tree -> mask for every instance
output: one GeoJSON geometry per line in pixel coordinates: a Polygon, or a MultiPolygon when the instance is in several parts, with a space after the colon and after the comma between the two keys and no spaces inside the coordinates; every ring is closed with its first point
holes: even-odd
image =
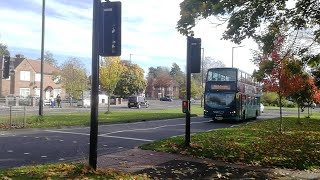
{"type": "Polygon", "coordinates": [[[185,84],[186,78],[186,76],[184,72],[182,71],[181,70],[178,64],[177,63],[173,63],[171,68],[170,75],[177,84],[178,84],[179,88],[182,87],[183,84],[185,84]]]}
{"type": "Polygon", "coordinates": [[[290,25],[289,29],[298,30],[309,30],[313,32],[313,38],[315,41],[319,41],[320,35],[320,17],[319,2],[316,0],[296,0],[294,8],[290,5],[290,0],[274,1],[269,1],[259,0],[255,1],[249,0],[236,1],[226,0],[212,0],[208,1],[202,0],[184,0],[180,5],[180,19],[177,24],[177,28],[180,33],[185,35],[189,34],[192,29],[196,24],[196,21],[203,18],[208,18],[211,16],[215,16],[221,21],[221,24],[228,22],[227,28],[223,35],[223,39],[228,39],[238,44],[245,38],[255,38],[260,35],[259,29],[264,26],[271,27],[275,24],[281,25],[286,24],[290,25]]]}
{"type": "Polygon", "coordinates": [[[2,57],[4,55],[10,55],[10,53],[8,49],[7,45],[6,45],[2,43],[0,43],[0,57],[2,57]]]}
{"type": "Polygon", "coordinates": [[[138,94],[142,93],[146,88],[146,82],[144,78],[144,72],[142,68],[135,64],[127,63],[128,62],[123,62],[124,69],[121,76],[120,80],[119,80],[115,89],[115,94],[116,94],[122,97],[127,97],[131,95],[138,94]]]}
{"type": "Polygon", "coordinates": [[[103,87],[109,94],[109,95],[113,95],[114,93],[114,89],[115,89],[117,84],[121,77],[122,73],[124,70],[124,68],[120,60],[120,57],[106,57],[101,64],[100,71],[100,82],[103,87]]]}
{"type": "Polygon", "coordinates": [[[85,68],[83,64],[82,64],[80,60],[74,57],[71,57],[65,61],[61,66],[60,69],[60,73],[56,74],[54,78],[58,78],[60,79],[60,83],[62,83],[64,88],[66,89],[66,91],[69,95],[69,97],[78,98],[80,98],[83,90],[87,90],[88,86],[88,84],[87,80],[88,80],[85,68]]]}
{"type": "Polygon", "coordinates": [[[263,53],[255,58],[254,62],[259,66],[259,70],[254,72],[253,75],[257,80],[263,82],[263,87],[265,91],[275,92],[279,95],[280,118],[280,133],[282,130],[282,99],[291,95],[298,91],[302,90],[304,88],[305,82],[304,84],[305,75],[303,72],[303,67],[301,62],[295,59],[293,55],[290,52],[291,48],[287,49],[285,45],[285,38],[279,31],[278,37],[274,42],[274,48],[272,52],[267,54],[263,53]]]}
{"type": "Polygon", "coordinates": [[[110,110],[110,95],[111,97],[114,93],[114,91],[121,77],[124,68],[120,60],[120,57],[105,57],[102,62],[101,64],[100,71],[100,82],[103,88],[107,91],[109,95],[108,104],[108,113],[110,110]]]}
{"type": "MultiPolygon", "coordinates": [[[[58,67],[58,63],[56,59],[55,59],[53,54],[49,51],[46,51],[44,55],[44,61],[49,64],[53,65],[54,67],[58,67]]],[[[38,58],[39,61],[41,58],[38,58]]]]}
{"type": "Polygon", "coordinates": [[[311,47],[318,47],[320,42],[320,12],[318,0],[298,0],[294,1],[286,0],[279,1],[249,0],[236,1],[226,0],[212,0],[208,1],[202,0],[184,0],[180,5],[180,19],[177,24],[177,28],[180,33],[184,35],[189,34],[199,19],[207,19],[214,15],[218,21],[217,25],[221,25],[227,22],[227,27],[223,35],[223,39],[230,40],[238,45],[246,38],[252,38],[257,41],[262,43],[262,48],[265,53],[271,53],[275,47],[274,41],[278,38],[278,29],[284,28],[288,31],[287,36],[291,35],[293,48],[291,53],[298,55],[304,60],[304,63],[312,67],[312,73],[315,77],[316,83],[320,88],[320,58],[319,51],[311,47]],[[261,33],[262,28],[266,30],[266,33],[261,33]]]}

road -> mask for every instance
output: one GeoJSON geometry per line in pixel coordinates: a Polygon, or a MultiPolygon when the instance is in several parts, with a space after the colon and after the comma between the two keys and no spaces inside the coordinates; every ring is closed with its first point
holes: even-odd
{"type": "MultiPolygon", "coordinates": [[[[5,168],[36,164],[72,161],[77,160],[85,160],[88,158],[90,129],[87,126],[82,128],[50,129],[32,129],[9,131],[0,131],[0,168],[5,168]]],[[[107,154],[130,149],[143,144],[168,137],[184,135],[185,131],[185,118],[164,120],[120,124],[104,125],[99,125],[98,142],[98,155],[107,154]]],[[[235,124],[220,122],[222,123],[213,123],[202,117],[191,118],[191,133],[212,130],[220,128],[230,127],[235,124]]],[[[259,120],[277,117],[279,115],[273,110],[267,110],[257,119],[259,120]]],[[[152,108],[157,108],[163,105],[167,108],[171,105],[177,107],[175,103],[167,102],[162,102],[152,108]]],[[[118,109],[135,110],[119,106],[118,109]]],[[[290,113],[285,110],[284,115],[290,113]]]]}

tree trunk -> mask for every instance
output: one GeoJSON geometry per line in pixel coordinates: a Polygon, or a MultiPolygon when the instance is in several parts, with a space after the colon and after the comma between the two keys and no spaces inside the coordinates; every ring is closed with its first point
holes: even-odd
{"type": "Polygon", "coordinates": [[[282,133],[283,127],[282,111],[282,97],[279,93],[279,99],[280,113],[280,130],[279,128],[280,132],[281,133],[282,133]]]}
{"type": "Polygon", "coordinates": [[[108,95],[108,102],[107,111],[109,114],[110,110],[110,95],[108,95]]]}
{"type": "Polygon", "coordinates": [[[300,106],[298,102],[298,119],[297,123],[300,124],[301,124],[300,117],[300,106]]]}

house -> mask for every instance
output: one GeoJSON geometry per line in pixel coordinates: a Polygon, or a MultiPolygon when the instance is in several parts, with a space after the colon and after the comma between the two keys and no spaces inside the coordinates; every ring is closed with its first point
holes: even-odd
{"type": "MultiPolygon", "coordinates": [[[[9,95],[13,96],[26,97],[40,97],[40,91],[41,69],[41,60],[33,60],[25,58],[21,55],[18,54],[13,58],[10,59],[10,67],[11,71],[8,79],[3,79],[2,75],[1,73],[0,80],[0,97],[6,97],[9,95]]],[[[48,100],[51,96],[55,97],[59,94],[63,100],[65,97],[65,90],[55,77],[55,73],[60,71],[55,67],[50,64],[43,62],[43,99],[48,100]]],[[[3,61],[0,62],[0,67],[2,67],[3,61]]]]}

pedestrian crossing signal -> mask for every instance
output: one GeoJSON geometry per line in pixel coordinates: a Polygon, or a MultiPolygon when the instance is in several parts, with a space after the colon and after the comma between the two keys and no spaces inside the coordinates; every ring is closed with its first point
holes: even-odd
{"type": "Polygon", "coordinates": [[[182,112],[185,113],[189,112],[190,108],[188,101],[182,101],[182,112]]]}

